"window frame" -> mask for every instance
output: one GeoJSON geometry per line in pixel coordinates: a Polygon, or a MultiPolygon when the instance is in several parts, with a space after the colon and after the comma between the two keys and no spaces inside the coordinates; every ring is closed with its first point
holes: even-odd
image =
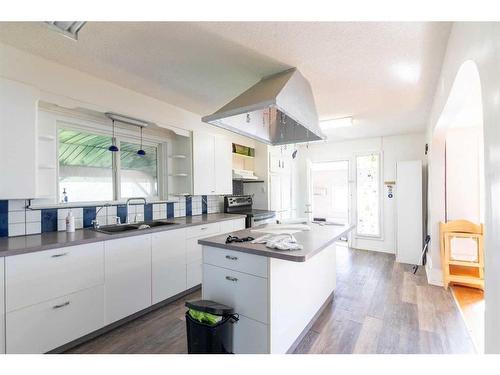
{"type": "Polygon", "coordinates": [[[354,171],[355,171],[354,176],[355,177],[354,182],[355,199],[354,200],[354,215],[356,226],[355,237],[356,239],[377,240],[382,241],[384,240],[383,205],[383,152],[379,150],[375,150],[363,152],[355,153],[353,157],[354,171]],[[379,195],[378,199],[379,203],[378,211],[379,223],[379,235],[374,235],[364,234],[358,233],[358,229],[357,225],[358,221],[358,175],[357,158],[364,156],[370,156],[371,155],[378,155],[379,159],[378,165],[379,171],[379,179],[378,183],[379,189],[379,195]]]}
{"type": "MultiPolygon", "coordinates": [[[[59,129],[67,129],[87,133],[112,137],[112,130],[109,124],[75,117],[61,116],[55,116],[56,128],[56,198],[56,204],[60,203],[61,192],[59,181],[59,129]]],[[[167,167],[166,156],[170,140],[152,135],[143,135],[143,145],[157,147],[157,174],[158,184],[157,195],[145,198],[149,201],[158,201],[163,199],[168,196],[167,185],[167,167]]],[[[89,204],[120,203],[124,202],[127,198],[122,197],[120,189],[121,183],[120,156],[119,151],[112,154],[112,172],[113,200],[109,201],[80,201],[68,202],[71,204],[89,204]]],[[[140,136],[138,131],[134,133],[133,129],[126,129],[119,127],[115,127],[115,144],[119,145],[121,141],[140,144],[140,136]]]]}

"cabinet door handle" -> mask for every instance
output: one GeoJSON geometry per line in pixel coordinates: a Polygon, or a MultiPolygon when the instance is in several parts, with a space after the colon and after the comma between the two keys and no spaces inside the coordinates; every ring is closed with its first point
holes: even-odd
{"type": "Polygon", "coordinates": [[[227,255],[226,254],[225,258],[231,260],[238,260],[238,257],[227,255]]]}
{"type": "Polygon", "coordinates": [[[63,253],[55,254],[50,257],[55,258],[56,258],[64,256],[68,254],[67,252],[65,253],[63,253]]]}
{"type": "Polygon", "coordinates": [[[208,229],[208,227],[202,227],[199,229],[204,230],[208,229]]]}
{"type": "Polygon", "coordinates": [[[57,309],[68,306],[70,303],[70,301],[68,301],[64,302],[64,303],[53,306],[53,309],[57,309]]]}
{"type": "Polygon", "coordinates": [[[226,280],[234,282],[237,282],[238,280],[237,278],[229,276],[224,277],[226,278],[226,280]]]}

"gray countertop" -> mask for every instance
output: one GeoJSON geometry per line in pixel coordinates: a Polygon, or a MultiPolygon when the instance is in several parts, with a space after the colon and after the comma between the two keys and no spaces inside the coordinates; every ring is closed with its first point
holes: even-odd
{"type": "Polygon", "coordinates": [[[181,217],[176,218],[166,219],[167,221],[177,223],[177,225],[164,226],[141,230],[112,234],[107,234],[95,231],[91,229],[83,229],[77,230],[73,233],[59,232],[50,232],[39,234],[14,237],[8,237],[0,238],[0,257],[10,256],[15,255],[70,246],[95,242],[104,241],[162,231],[179,229],[181,228],[241,218],[246,218],[242,215],[219,213],[211,214],[181,217]]]}
{"type": "MultiPolygon", "coordinates": [[[[323,250],[353,229],[355,225],[320,225],[313,223],[307,223],[312,230],[304,231],[294,234],[297,242],[303,245],[303,249],[294,251],[286,250],[276,250],[268,248],[263,244],[253,244],[249,242],[225,244],[227,235],[219,235],[199,240],[198,243],[202,245],[232,250],[263,256],[298,262],[305,262],[316,254],[323,250]]],[[[244,229],[231,234],[240,238],[250,236],[256,238],[265,234],[260,232],[255,232],[250,229],[244,229]]]]}

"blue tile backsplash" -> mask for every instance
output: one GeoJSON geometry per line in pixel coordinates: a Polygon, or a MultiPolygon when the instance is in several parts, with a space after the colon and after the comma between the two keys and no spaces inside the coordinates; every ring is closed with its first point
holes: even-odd
{"type": "Polygon", "coordinates": [[[41,233],[56,231],[58,230],[58,210],[56,209],[42,209],[41,212],[41,233]]]}
{"type": "Polygon", "coordinates": [[[126,223],[127,217],[127,206],[125,205],[118,205],[117,208],[117,215],[120,219],[121,224],[122,223],[126,223]]]}
{"type": "Polygon", "coordinates": [[[96,207],[84,207],[83,210],[83,227],[85,228],[92,227],[92,221],[96,219],[96,207]]]}
{"type": "MultiPolygon", "coordinates": [[[[30,201],[21,199],[22,200],[0,200],[0,237],[17,236],[65,230],[65,219],[69,210],[72,210],[75,220],[75,225],[77,229],[92,227],[92,220],[96,219],[96,211],[98,220],[101,225],[112,224],[116,222],[116,216],[120,217],[121,222],[125,224],[127,217],[127,206],[122,204],[104,207],[98,212],[99,206],[95,206],[79,208],[63,208],[31,209],[25,208],[30,201]]],[[[149,203],[145,205],[131,205],[131,220],[153,220],[222,212],[222,202],[219,196],[191,196],[189,197],[180,197],[178,202],[158,203],[149,203]]]]}
{"type": "Polygon", "coordinates": [[[192,216],[192,197],[188,196],[190,197],[186,197],[186,209],[185,207],[186,216],[192,216]]]}
{"type": "Polygon", "coordinates": [[[153,220],[153,208],[152,204],[148,204],[144,205],[144,219],[145,221],[149,221],[153,220]]]}
{"type": "Polygon", "coordinates": [[[8,235],[8,201],[6,200],[0,200],[0,237],[7,237],[8,235]]]}
{"type": "Polygon", "coordinates": [[[174,216],[174,203],[167,203],[167,218],[173,218],[174,216]]]}

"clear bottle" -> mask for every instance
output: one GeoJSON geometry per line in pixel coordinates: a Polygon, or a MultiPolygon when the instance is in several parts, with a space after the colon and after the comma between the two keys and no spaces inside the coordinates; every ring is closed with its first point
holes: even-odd
{"type": "Polygon", "coordinates": [[[73,215],[71,210],[70,209],[66,218],[66,232],[71,233],[75,232],[75,219],[73,215]]]}
{"type": "Polygon", "coordinates": [[[63,188],[62,197],[63,195],[62,199],[62,203],[68,203],[68,196],[66,190],[66,188],[63,188]]]}

